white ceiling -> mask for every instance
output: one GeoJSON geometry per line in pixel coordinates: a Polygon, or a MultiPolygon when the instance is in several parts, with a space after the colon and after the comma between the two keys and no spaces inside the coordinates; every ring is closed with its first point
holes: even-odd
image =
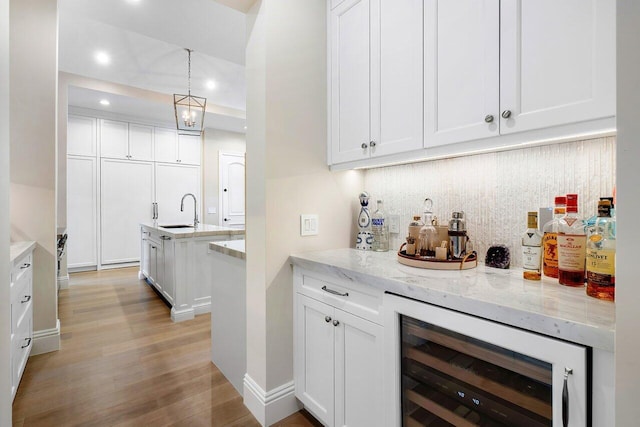
{"type": "MultiPolygon", "coordinates": [[[[187,93],[187,54],[183,48],[195,49],[191,59],[191,88],[194,95],[206,97],[207,103],[245,111],[246,95],[244,66],[245,48],[245,14],[211,0],[59,0],[59,69],[65,72],[165,94],[187,93]],[[111,60],[108,65],[99,65],[94,58],[97,50],[110,54],[111,60]],[[214,90],[207,87],[207,81],[215,82],[214,90]]],[[[168,116],[173,117],[173,105],[154,105],[152,101],[141,99],[127,99],[121,95],[110,95],[111,104],[107,109],[111,113],[141,117],[158,114],[161,122],[168,116]]],[[[94,90],[76,88],[69,91],[69,105],[100,110],[106,109],[97,103],[93,107],[89,104],[102,96],[94,90]]],[[[207,114],[204,126],[244,132],[244,119],[226,120],[219,114],[207,114]]]]}

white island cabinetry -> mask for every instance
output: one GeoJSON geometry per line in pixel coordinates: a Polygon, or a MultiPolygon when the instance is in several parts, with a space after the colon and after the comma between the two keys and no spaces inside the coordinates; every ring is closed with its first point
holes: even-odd
{"type": "Polygon", "coordinates": [[[200,224],[196,230],[192,227],[174,228],[164,228],[159,224],[141,224],[141,259],[139,277],[148,281],[171,306],[171,317],[174,322],[192,319],[195,315],[211,312],[211,285],[212,273],[207,259],[209,242],[220,240],[232,240],[244,237],[244,230],[239,230],[205,224],[200,224]]]}

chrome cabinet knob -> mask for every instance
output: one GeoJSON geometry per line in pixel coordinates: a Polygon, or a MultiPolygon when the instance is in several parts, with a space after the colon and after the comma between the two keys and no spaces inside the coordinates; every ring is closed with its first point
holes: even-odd
{"type": "Polygon", "coordinates": [[[325,316],[325,321],[328,323],[332,321],[330,320],[332,320],[330,316],[325,316]]]}
{"type": "Polygon", "coordinates": [[[362,143],[361,146],[362,149],[365,149],[369,146],[365,143],[362,143]]]}
{"type": "Polygon", "coordinates": [[[339,325],[339,321],[338,320],[334,320],[333,323],[334,326],[338,326],[339,325]]]}
{"type": "Polygon", "coordinates": [[[511,114],[512,114],[510,110],[506,110],[502,112],[501,116],[505,119],[506,119],[510,118],[511,114]]]}
{"type": "Polygon", "coordinates": [[[492,115],[486,115],[484,119],[485,122],[488,123],[492,123],[494,120],[494,116],[492,115]]]}
{"type": "Polygon", "coordinates": [[[373,148],[374,147],[376,146],[376,142],[374,141],[370,141],[369,146],[373,148]]]}

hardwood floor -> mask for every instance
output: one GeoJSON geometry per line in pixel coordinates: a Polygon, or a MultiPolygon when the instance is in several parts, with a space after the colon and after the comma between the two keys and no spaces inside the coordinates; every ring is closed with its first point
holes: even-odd
{"type": "MultiPolygon", "coordinates": [[[[210,315],[201,315],[190,321],[174,323],[170,320],[169,309],[145,282],[137,280],[137,267],[75,274],[71,276],[71,287],[59,293],[59,316],[61,323],[61,351],[30,357],[13,405],[13,426],[225,426],[250,427],[260,425],[243,404],[241,397],[210,360],[210,315]]],[[[278,423],[277,427],[292,427],[321,426],[304,410],[278,423]]]]}

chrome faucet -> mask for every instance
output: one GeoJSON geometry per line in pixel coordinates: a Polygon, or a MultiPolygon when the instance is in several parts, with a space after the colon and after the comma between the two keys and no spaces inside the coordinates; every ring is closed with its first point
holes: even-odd
{"type": "Polygon", "coordinates": [[[180,209],[182,213],[184,210],[184,201],[187,196],[191,196],[193,198],[194,202],[194,228],[197,228],[199,222],[197,212],[197,203],[195,195],[191,193],[187,193],[182,197],[181,202],[181,207],[180,209]]]}

